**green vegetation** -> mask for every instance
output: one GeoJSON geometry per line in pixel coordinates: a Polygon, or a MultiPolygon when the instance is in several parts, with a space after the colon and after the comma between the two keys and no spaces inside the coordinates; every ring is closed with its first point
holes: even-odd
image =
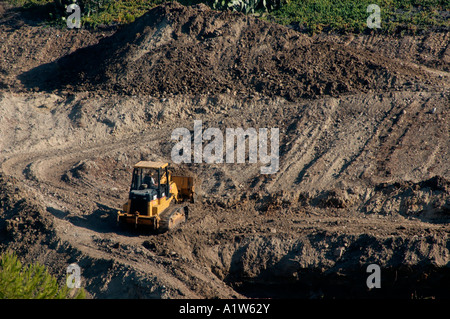
{"type": "Polygon", "coordinates": [[[0,256],[0,299],[69,299],[73,298],[78,299],[85,299],[85,289],[71,289],[67,288],[66,284],[59,286],[56,279],[50,275],[44,266],[37,264],[32,264],[25,266],[21,263],[16,254],[12,253],[5,253],[0,256]]]}
{"type": "Polygon", "coordinates": [[[431,26],[450,26],[449,20],[444,16],[450,14],[450,2],[445,0],[433,0],[423,1],[411,0],[407,1],[389,0],[362,0],[358,1],[350,0],[288,0],[285,4],[278,9],[270,12],[268,19],[285,25],[292,24],[299,24],[314,32],[326,29],[333,29],[341,31],[360,32],[367,28],[366,21],[370,13],[367,13],[367,7],[371,4],[377,4],[381,10],[381,29],[390,32],[395,32],[399,28],[404,28],[415,31],[415,30],[431,26]]]}
{"type": "Polygon", "coordinates": [[[318,31],[320,32],[323,28],[328,27],[335,29],[346,29],[352,31],[359,31],[365,28],[366,24],[366,20],[369,14],[365,11],[367,7],[373,0],[359,1],[336,1],[310,0],[304,1],[294,0],[288,2],[279,9],[272,12],[271,17],[277,22],[283,24],[293,24],[297,23],[314,32],[318,31]]]}
{"type": "MultiPolygon", "coordinates": [[[[373,3],[378,5],[381,9],[381,29],[386,32],[396,32],[403,30],[414,31],[431,27],[450,27],[450,1],[446,0],[350,0],[180,0],[179,2],[185,5],[190,5],[203,2],[216,9],[223,10],[235,10],[250,14],[255,14],[266,20],[286,25],[296,25],[312,33],[324,30],[334,30],[346,32],[360,32],[367,29],[366,20],[371,13],[367,13],[367,6],[373,3]]],[[[15,5],[30,8],[38,6],[49,6],[47,23],[63,25],[63,18],[66,14],[63,6],[74,2],[82,6],[82,25],[86,27],[95,27],[99,25],[105,25],[130,23],[150,9],[164,2],[163,0],[35,0],[8,0],[15,5]]]]}
{"type": "Polygon", "coordinates": [[[272,11],[278,8],[280,8],[281,4],[281,0],[277,1],[271,0],[214,0],[212,3],[212,8],[219,10],[233,10],[242,12],[246,14],[254,14],[258,11],[267,12],[272,11]]]}
{"type": "Polygon", "coordinates": [[[82,24],[89,25],[94,27],[101,24],[106,25],[113,23],[123,24],[133,22],[136,18],[141,16],[146,12],[157,5],[162,4],[165,0],[153,0],[151,1],[143,0],[123,1],[108,0],[104,1],[84,1],[89,3],[84,8],[84,13],[82,17],[82,24]]]}

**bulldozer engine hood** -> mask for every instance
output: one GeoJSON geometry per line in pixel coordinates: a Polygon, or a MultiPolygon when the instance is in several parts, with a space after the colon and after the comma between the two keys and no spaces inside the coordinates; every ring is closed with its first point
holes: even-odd
{"type": "Polygon", "coordinates": [[[157,190],[153,189],[145,189],[143,190],[131,190],[129,195],[129,199],[133,200],[134,199],[144,199],[148,201],[154,200],[158,198],[158,194],[157,190]]]}

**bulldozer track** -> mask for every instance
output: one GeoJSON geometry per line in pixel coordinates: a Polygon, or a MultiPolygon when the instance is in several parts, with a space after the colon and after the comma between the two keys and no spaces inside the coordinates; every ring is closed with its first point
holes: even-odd
{"type": "Polygon", "coordinates": [[[173,207],[169,207],[165,212],[161,213],[160,218],[159,224],[161,232],[164,232],[172,230],[180,226],[181,223],[186,222],[187,218],[186,214],[187,206],[177,204],[173,207]]]}

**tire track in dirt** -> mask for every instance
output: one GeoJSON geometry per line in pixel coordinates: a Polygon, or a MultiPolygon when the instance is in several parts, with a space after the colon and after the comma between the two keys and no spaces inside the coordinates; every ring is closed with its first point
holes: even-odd
{"type": "Polygon", "coordinates": [[[312,121],[310,107],[306,106],[303,110],[298,120],[294,120],[297,127],[298,136],[293,136],[289,142],[291,146],[286,155],[283,155],[280,160],[282,164],[276,177],[268,188],[269,191],[273,191],[279,187],[281,183],[286,183],[291,185],[296,184],[300,184],[308,169],[312,166],[323,156],[324,152],[321,153],[317,151],[317,146],[321,141],[331,122],[331,118],[334,113],[337,103],[337,99],[326,99],[320,106],[315,103],[313,105],[322,108],[322,113],[325,118],[321,118],[321,116],[313,115],[317,118],[314,122],[318,125],[310,125],[312,121]],[[301,129],[302,131],[298,132],[301,129]]]}
{"type": "MultiPolygon", "coordinates": [[[[326,115],[316,116],[323,113],[317,105],[312,103],[299,111],[301,114],[293,120],[291,126],[295,126],[295,132],[287,132],[286,143],[289,145],[280,159],[280,172],[270,183],[269,189],[274,192],[287,184],[296,184],[296,189],[304,191],[324,189],[352,177],[364,181],[370,185],[391,178],[389,171],[393,171],[392,164],[401,165],[399,159],[403,147],[411,143],[410,136],[419,129],[432,125],[430,121],[437,121],[432,131],[445,129],[445,120],[427,113],[439,101],[441,93],[427,95],[406,93],[403,97],[401,93],[380,94],[372,97],[368,95],[347,97],[339,100],[339,106],[336,111],[326,109],[326,115]],[[313,118],[309,113],[313,108],[318,110],[313,118]]],[[[433,166],[434,158],[438,152],[445,153],[442,147],[446,143],[444,135],[434,133],[439,139],[431,145],[431,154],[421,166],[421,171],[427,171],[427,167],[433,166]]],[[[442,104],[438,104],[442,113],[447,111],[442,104]]]]}
{"type": "MultiPolygon", "coordinates": [[[[367,151],[371,140],[377,135],[379,127],[385,125],[384,119],[374,123],[368,116],[362,116],[357,120],[353,119],[350,121],[344,111],[337,109],[344,106],[349,101],[333,99],[324,101],[324,117],[312,120],[310,116],[306,116],[304,122],[299,121],[299,126],[307,126],[306,130],[302,132],[300,136],[294,138],[293,146],[282,160],[289,167],[281,169],[277,180],[281,181],[294,182],[302,189],[310,190],[312,184],[317,189],[323,189],[326,185],[330,186],[339,179],[349,166],[367,151]],[[372,132],[360,132],[361,122],[372,127],[372,132]],[[345,124],[345,132],[341,129],[345,124]]],[[[360,108],[353,107],[347,112],[360,112],[360,108]]],[[[364,99],[364,106],[368,105],[368,100],[364,99]]]]}

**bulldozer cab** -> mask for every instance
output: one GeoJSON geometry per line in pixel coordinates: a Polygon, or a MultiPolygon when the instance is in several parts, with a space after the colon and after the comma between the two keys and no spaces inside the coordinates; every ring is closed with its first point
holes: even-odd
{"type": "Polygon", "coordinates": [[[151,200],[163,197],[169,195],[170,186],[168,182],[169,178],[168,164],[161,162],[141,161],[134,166],[130,194],[139,194],[143,195],[146,194],[151,200]]]}

